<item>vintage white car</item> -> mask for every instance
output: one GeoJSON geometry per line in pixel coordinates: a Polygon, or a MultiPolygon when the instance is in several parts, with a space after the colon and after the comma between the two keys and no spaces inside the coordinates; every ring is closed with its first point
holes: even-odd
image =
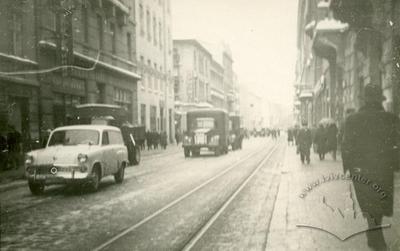
{"type": "Polygon", "coordinates": [[[26,157],[25,164],[26,177],[27,177],[30,190],[35,195],[43,192],[46,185],[57,184],[87,184],[92,192],[97,190],[102,177],[110,175],[114,175],[115,181],[119,183],[123,182],[125,169],[129,165],[127,149],[124,144],[121,132],[117,127],[100,125],[78,125],[72,126],[59,127],[52,131],[45,148],[29,152],[26,157]]]}

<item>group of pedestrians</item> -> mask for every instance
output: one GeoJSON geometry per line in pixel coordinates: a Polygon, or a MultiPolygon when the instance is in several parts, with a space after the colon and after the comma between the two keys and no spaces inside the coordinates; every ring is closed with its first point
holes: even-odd
{"type": "Polygon", "coordinates": [[[288,129],[287,134],[288,145],[296,145],[297,149],[297,153],[300,154],[300,158],[303,165],[305,162],[310,163],[310,156],[312,145],[314,150],[318,155],[320,160],[324,160],[327,153],[332,152],[332,158],[336,161],[336,157],[338,145],[338,129],[336,125],[333,121],[331,123],[327,124],[320,123],[317,129],[310,129],[307,124],[307,122],[303,121],[301,129],[297,126],[288,129]]]}
{"type": "Polygon", "coordinates": [[[301,128],[297,131],[292,131],[288,138],[289,142],[295,140],[301,161],[310,163],[310,149],[314,143],[320,159],[324,160],[326,152],[332,151],[332,158],[336,160],[338,141],[341,145],[341,151],[344,175],[349,177],[353,184],[355,194],[362,213],[368,223],[368,227],[370,231],[366,231],[367,243],[372,250],[387,250],[387,245],[381,227],[383,217],[393,217],[394,181],[394,172],[399,171],[400,139],[400,121],[397,116],[384,110],[382,103],[385,98],[380,87],[373,84],[369,84],[364,87],[364,94],[362,98],[364,104],[357,113],[353,109],[346,110],[346,118],[339,131],[334,122],[325,126],[321,123],[312,138],[312,130],[307,127],[307,123],[303,122],[301,128]]]}
{"type": "Polygon", "coordinates": [[[336,160],[336,156],[338,143],[338,129],[335,123],[331,123],[326,125],[322,124],[319,124],[318,128],[316,129],[315,134],[313,138],[314,149],[315,151],[318,155],[320,160],[324,160],[326,155],[329,151],[330,153],[331,151],[333,160],[336,160]]]}
{"type": "Polygon", "coordinates": [[[168,142],[168,137],[166,132],[164,131],[160,133],[161,132],[153,131],[147,131],[145,135],[147,147],[148,150],[161,148],[166,150],[168,142]]]}

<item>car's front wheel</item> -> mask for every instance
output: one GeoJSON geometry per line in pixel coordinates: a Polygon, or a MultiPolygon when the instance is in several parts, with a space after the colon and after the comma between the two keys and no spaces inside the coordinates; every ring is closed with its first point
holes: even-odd
{"type": "Polygon", "coordinates": [[[96,192],[98,189],[101,178],[100,168],[97,166],[96,165],[93,169],[92,174],[91,181],[90,179],[89,186],[89,190],[92,192],[96,192]]]}
{"type": "Polygon", "coordinates": [[[44,191],[45,185],[43,183],[39,183],[31,181],[28,182],[29,188],[30,190],[33,195],[39,195],[43,193],[44,191]]]}
{"type": "Polygon", "coordinates": [[[117,173],[114,174],[114,176],[115,182],[119,184],[123,182],[124,178],[125,166],[125,164],[122,164],[117,173]]]}

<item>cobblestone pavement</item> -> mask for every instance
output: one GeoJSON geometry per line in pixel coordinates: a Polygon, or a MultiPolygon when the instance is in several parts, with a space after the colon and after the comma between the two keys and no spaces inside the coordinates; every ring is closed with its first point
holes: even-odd
{"type": "Polygon", "coordinates": [[[102,181],[100,189],[97,193],[86,193],[77,189],[61,186],[47,187],[43,196],[32,196],[26,186],[17,188],[0,193],[1,213],[1,236],[0,245],[3,250],[88,250],[92,249],[104,241],[144,218],[187,191],[200,184],[222,170],[228,165],[237,162],[245,156],[269,144],[267,139],[256,139],[251,141],[246,141],[242,151],[236,151],[217,158],[204,156],[197,158],[184,159],[182,150],[155,158],[144,159],[140,165],[127,168],[126,173],[126,180],[120,185],[116,185],[112,178],[106,178],[102,181]]]}
{"type": "MultiPolygon", "coordinates": [[[[322,182],[324,176],[342,174],[341,160],[333,161],[329,154],[324,161],[317,160],[316,155],[312,154],[311,165],[302,165],[295,151],[295,147],[288,147],[283,167],[280,187],[268,238],[267,250],[369,250],[366,241],[365,233],[357,234],[343,241],[329,233],[317,229],[306,227],[301,227],[297,225],[320,226],[339,236],[347,236],[366,226],[366,221],[360,214],[360,209],[356,202],[353,209],[353,200],[349,199],[353,189],[350,182],[340,179],[327,182],[322,182]],[[303,192],[310,184],[315,184],[317,180],[321,181],[309,191],[303,192]],[[357,215],[355,219],[348,215],[357,215]],[[344,215],[338,213],[339,209],[344,215]]],[[[394,218],[385,218],[383,224],[390,224],[389,228],[384,228],[384,233],[387,244],[394,250],[400,250],[398,242],[400,238],[400,175],[396,173],[395,182],[395,193],[394,218]]]]}

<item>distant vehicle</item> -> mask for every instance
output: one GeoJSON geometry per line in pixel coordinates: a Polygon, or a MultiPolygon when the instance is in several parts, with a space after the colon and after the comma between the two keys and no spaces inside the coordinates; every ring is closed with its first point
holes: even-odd
{"type": "Polygon", "coordinates": [[[223,109],[211,108],[200,109],[189,111],[187,113],[187,132],[186,132],[183,140],[184,156],[189,157],[191,153],[194,156],[199,156],[202,148],[206,148],[209,150],[214,152],[217,157],[222,154],[228,152],[228,132],[229,120],[227,112],[223,109]]]}
{"type": "Polygon", "coordinates": [[[120,129],[111,126],[93,125],[79,125],[75,126],[70,126],[60,127],[51,132],[46,148],[28,152],[25,162],[25,169],[30,191],[35,195],[42,193],[46,185],[57,184],[87,184],[92,191],[97,191],[101,178],[110,175],[114,175],[115,181],[119,183],[123,182],[125,169],[129,164],[127,149],[123,141],[120,129]]]}
{"type": "Polygon", "coordinates": [[[230,144],[232,150],[242,149],[242,143],[244,135],[244,131],[240,126],[240,116],[236,115],[230,115],[229,118],[230,122],[229,123],[229,146],[230,144]]]}
{"type": "Polygon", "coordinates": [[[81,105],[77,105],[74,113],[74,124],[92,124],[111,125],[120,128],[123,138],[124,142],[128,149],[128,155],[130,164],[139,165],[141,158],[141,152],[140,150],[141,146],[144,146],[145,136],[145,127],[141,126],[133,125],[129,123],[129,116],[128,111],[124,108],[120,106],[116,105],[102,104],[85,104],[81,105]]]}

